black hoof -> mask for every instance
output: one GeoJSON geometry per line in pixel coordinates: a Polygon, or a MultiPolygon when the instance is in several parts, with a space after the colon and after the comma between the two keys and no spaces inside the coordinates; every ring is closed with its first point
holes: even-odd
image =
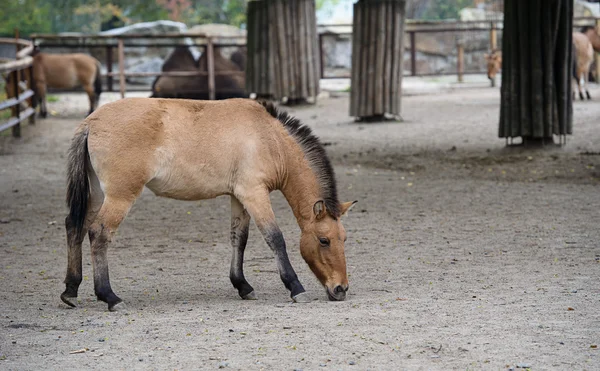
{"type": "Polygon", "coordinates": [[[70,296],[66,291],[62,294],[61,295],[61,299],[63,302],[71,307],[76,307],[77,300],[77,296],[70,296]]]}
{"type": "Polygon", "coordinates": [[[588,92],[586,92],[587,98],[589,100],[591,100],[592,99],[590,93],[588,92]]]}
{"type": "Polygon", "coordinates": [[[584,100],[585,99],[583,93],[579,93],[580,100],[584,100]]]}
{"type": "Polygon", "coordinates": [[[121,311],[127,308],[124,302],[120,301],[111,305],[110,303],[108,306],[109,311],[113,312],[120,311],[121,311]]]}

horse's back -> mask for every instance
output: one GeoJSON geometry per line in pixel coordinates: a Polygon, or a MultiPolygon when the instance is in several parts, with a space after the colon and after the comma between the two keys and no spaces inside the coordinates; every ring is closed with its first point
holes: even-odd
{"type": "Polygon", "coordinates": [[[98,171],[101,179],[105,167],[111,167],[108,172],[113,173],[117,172],[124,177],[132,174],[157,194],[168,197],[182,199],[199,199],[212,198],[222,194],[234,193],[236,186],[239,182],[256,186],[275,176],[273,166],[276,162],[277,153],[281,148],[273,118],[256,102],[246,99],[235,99],[219,101],[205,101],[170,99],[130,98],[103,105],[83,122],[89,127],[88,146],[94,168],[101,167],[98,171]]]}
{"type": "Polygon", "coordinates": [[[99,62],[93,57],[83,53],[63,54],[55,54],[39,53],[34,58],[34,67],[37,71],[38,76],[36,77],[50,86],[56,88],[69,88],[73,87],[79,83],[83,85],[91,84],[95,80],[99,62]]]}

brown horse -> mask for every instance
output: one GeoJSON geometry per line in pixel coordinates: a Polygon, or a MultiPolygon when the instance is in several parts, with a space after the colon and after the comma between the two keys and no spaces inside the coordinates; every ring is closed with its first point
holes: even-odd
{"type": "Polygon", "coordinates": [[[100,63],[94,58],[88,55],[79,53],[73,54],[58,54],[36,53],[33,58],[33,71],[37,98],[41,104],[40,114],[43,118],[47,116],[46,96],[47,88],[73,88],[79,85],[83,87],[89,98],[90,108],[88,114],[94,111],[97,107],[99,103],[99,99],[102,89],[100,63]]]}
{"type": "Polygon", "coordinates": [[[502,68],[502,50],[495,49],[489,54],[484,55],[486,61],[487,69],[487,75],[491,82],[491,86],[494,87],[495,85],[495,78],[497,74],[502,68]]]}
{"type": "Polygon", "coordinates": [[[594,50],[595,51],[600,53],[600,27],[585,26],[581,28],[580,32],[586,35],[590,41],[594,50]]]}
{"type": "Polygon", "coordinates": [[[231,198],[231,242],[233,253],[230,269],[230,280],[243,299],[256,299],[254,291],[243,275],[243,260],[250,220],[254,219],[267,244],[274,252],[281,279],[295,302],[309,301],[305,291],[289,261],[283,236],[275,220],[269,197],[271,191],[280,189],[290,205],[301,229],[300,247],[301,255],[324,287],[330,300],[345,300],[348,284],[344,248],[346,233],[339,219],[354,203],[339,203],[333,169],[319,140],[296,119],[276,110],[272,105],[261,105],[249,99],[234,99],[219,101],[202,101],[171,99],[128,98],[104,105],[84,120],[75,133],[69,152],[67,201],[70,211],[66,219],[68,250],[68,267],[65,281],[66,289],[60,297],[67,305],[75,306],[79,286],[82,280],[82,260],[81,247],[85,234],[89,233],[93,266],[95,292],[98,299],[107,303],[109,310],[116,310],[122,302],[111,289],[108,272],[107,247],[120,224],[145,186],[159,196],[182,200],[201,200],[228,194],[231,198]]]}
{"type": "MultiPolygon", "coordinates": [[[[591,99],[590,93],[587,89],[587,85],[589,78],[590,67],[593,61],[594,51],[589,38],[585,34],[578,32],[574,32],[573,35],[573,79],[578,89],[579,93],[580,99],[584,101],[583,89],[586,93],[587,99],[591,99]]],[[[573,94],[575,97],[575,89],[573,89],[573,94]]]]}
{"type": "MultiPolygon", "coordinates": [[[[153,84],[151,97],[158,98],[170,98],[209,99],[208,84],[208,75],[183,77],[175,76],[160,76],[156,78],[153,84]]],[[[162,69],[164,71],[197,71],[208,72],[207,52],[203,54],[198,61],[195,61],[191,53],[187,47],[182,46],[175,49],[166,61],[162,69]]],[[[215,75],[215,99],[241,98],[246,97],[245,89],[245,78],[243,74],[236,75],[215,75]]],[[[216,48],[213,53],[214,57],[214,68],[215,72],[226,71],[241,71],[237,64],[223,57],[216,48]]]]}

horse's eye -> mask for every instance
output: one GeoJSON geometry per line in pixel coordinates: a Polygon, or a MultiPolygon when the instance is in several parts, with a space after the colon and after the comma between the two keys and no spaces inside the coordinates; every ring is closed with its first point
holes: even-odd
{"type": "Polygon", "coordinates": [[[330,244],[330,242],[328,238],[319,238],[319,241],[322,246],[329,246],[330,244]]]}

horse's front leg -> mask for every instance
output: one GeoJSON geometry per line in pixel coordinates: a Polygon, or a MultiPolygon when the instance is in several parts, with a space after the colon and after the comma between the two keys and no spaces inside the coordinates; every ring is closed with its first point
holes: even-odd
{"type": "Polygon", "coordinates": [[[245,197],[238,197],[246,208],[250,215],[255,220],[256,224],[268,245],[275,254],[278,270],[282,281],[291,294],[291,298],[296,302],[309,302],[310,300],[298,278],[289,260],[287,253],[285,241],[282,233],[275,221],[274,215],[267,190],[261,190],[245,197]]]}
{"type": "Polygon", "coordinates": [[[247,242],[249,229],[250,217],[240,202],[233,196],[231,196],[231,231],[230,238],[233,251],[230,270],[230,279],[233,286],[237,289],[239,294],[242,299],[251,300],[256,300],[256,296],[252,287],[247,281],[243,272],[243,265],[244,253],[247,242]]]}

